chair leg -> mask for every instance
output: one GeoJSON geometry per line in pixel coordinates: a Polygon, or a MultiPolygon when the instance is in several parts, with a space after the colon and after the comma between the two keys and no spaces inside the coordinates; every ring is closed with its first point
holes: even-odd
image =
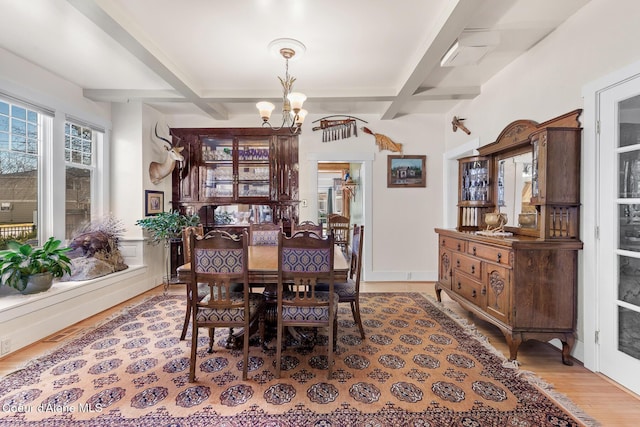
{"type": "Polygon", "coordinates": [[[357,298],[356,300],[351,302],[351,307],[354,319],[357,324],[360,331],[361,337],[363,339],[365,339],[365,334],[362,323],[360,312],[359,300],[357,298]]]}
{"type": "Polygon", "coordinates": [[[197,352],[198,333],[198,329],[194,321],[192,328],[191,350],[189,370],[189,382],[195,382],[195,368],[197,352]]]}
{"type": "Polygon", "coordinates": [[[327,354],[328,370],[327,379],[331,380],[332,376],[333,360],[334,348],[334,342],[336,338],[335,332],[337,328],[337,316],[333,317],[333,321],[328,328],[329,335],[327,345],[327,354]]]}
{"type": "Polygon", "coordinates": [[[277,328],[277,332],[276,355],[276,378],[278,379],[280,378],[281,370],[282,344],[283,325],[278,323],[277,328]]]}
{"type": "Polygon", "coordinates": [[[249,322],[246,322],[244,330],[244,337],[243,354],[244,358],[243,367],[243,381],[247,380],[248,367],[249,351],[249,322]]]}
{"type": "Polygon", "coordinates": [[[209,329],[209,346],[207,352],[209,353],[213,353],[214,338],[215,332],[215,328],[211,327],[209,329]]]}
{"type": "Polygon", "coordinates": [[[188,296],[187,301],[187,302],[185,318],[180,339],[180,340],[184,340],[186,336],[186,333],[188,328],[191,315],[191,302],[189,297],[188,296]]]}

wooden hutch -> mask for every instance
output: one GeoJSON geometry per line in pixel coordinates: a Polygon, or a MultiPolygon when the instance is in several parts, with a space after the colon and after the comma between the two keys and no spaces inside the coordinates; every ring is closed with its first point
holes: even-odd
{"type": "Polygon", "coordinates": [[[248,227],[250,222],[282,222],[285,230],[290,229],[290,223],[298,221],[298,135],[292,135],[288,129],[276,131],[269,128],[171,128],[174,141],[185,148],[182,152],[184,159],[174,170],[172,177],[172,204],[174,209],[184,213],[198,213],[206,231],[216,227],[227,227],[235,230],[248,227]],[[225,209],[233,206],[234,211],[232,216],[225,209]]]}
{"type": "Polygon", "coordinates": [[[508,125],[494,142],[478,149],[479,155],[459,160],[459,184],[458,225],[455,230],[435,229],[439,237],[439,277],[435,287],[438,301],[443,290],[454,300],[479,317],[497,326],[505,336],[510,349],[510,359],[516,360],[519,344],[528,339],[547,341],[557,337],[562,343],[562,362],[571,366],[570,354],[575,341],[577,301],[577,286],[578,252],[583,246],[579,238],[581,130],[578,118],[582,110],[577,110],[540,124],[530,120],[518,120],[508,125]],[[503,231],[490,232],[484,220],[486,212],[506,213],[508,221],[503,231]]]}

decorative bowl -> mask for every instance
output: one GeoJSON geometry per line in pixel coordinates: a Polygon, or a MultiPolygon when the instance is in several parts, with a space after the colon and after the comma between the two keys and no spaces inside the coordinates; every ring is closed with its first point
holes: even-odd
{"type": "Polygon", "coordinates": [[[500,226],[506,224],[508,219],[507,214],[503,213],[495,212],[488,212],[490,213],[485,213],[484,217],[484,221],[488,226],[493,227],[500,226]]]}
{"type": "Polygon", "coordinates": [[[536,222],[537,214],[535,213],[521,213],[518,215],[518,219],[520,226],[525,227],[534,227],[536,222]]]}

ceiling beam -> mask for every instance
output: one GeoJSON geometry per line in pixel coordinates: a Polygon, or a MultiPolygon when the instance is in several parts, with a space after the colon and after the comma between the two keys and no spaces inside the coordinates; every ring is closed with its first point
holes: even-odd
{"type": "Polygon", "coordinates": [[[192,103],[215,119],[225,120],[229,117],[226,109],[220,105],[211,105],[200,97],[185,80],[172,70],[155,54],[128,31],[98,4],[99,0],[67,0],[70,4],[100,28],[107,34],[170,85],[186,100],[192,103]]]}
{"type": "MultiPolygon", "coordinates": [[[[109,89],[83,89],[83,96],[96,102],[125,102],[129,101],[152,102],[168,102],[182,103],[193,102],[175,90],[131,90],[109,89]]],[[[464,86],[460,87],[442,87],[426,88],[419,91],[411,97],[411,101],[449,100],[472,99],[480,94],[480,86],[464,86]]],[[[311,101],[316,102],[392,102],[397,97],[386,95],[361,96],[313,96],[311,101]]],[[[201,100],[208,103],[256,103],[258,99],[251,97],[230,97],[202,97],[201,100]]],[[[267,100],[276,103],[283,98],[260,98],[260,100],[267,100]]]]}
{"type": "Polygon", "coordinates": [[[483,2],[476,0],[459,0],[455,2],[450,2],[451,7],[443,11],[435,25],[436,29],[430,38],[425,41],[426,50],[403,84],[395,98],[390,104],[382,115],[381,119],[386,120],[395,119],[404,104],[414,99],[414,95],[426,78],[439,64],[441,58],[470,21],[483,2]]]}

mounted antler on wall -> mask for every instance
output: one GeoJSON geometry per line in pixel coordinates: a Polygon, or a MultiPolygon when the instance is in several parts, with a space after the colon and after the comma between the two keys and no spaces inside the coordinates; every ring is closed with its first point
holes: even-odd
{"type": "Polygon", "coordinates": [[[459,127],[462,131],[463,131],[468,135],[471,133],[469,129],[461,122],[467,119],[463,118],[459,118],[455,115],[452,120],[452,124],[453,132],[456,132],[459,127]]]}
{"type": "Polygon", "coordinates": [[[361,128],[364,132],[375,136],[375,142],[378,147],[379,151],[386,150],[393,152],[398,152],[402,153],[402,143],[396,143],[386,136],[381,134],[375,133],[366,127],[361,128]]]}
{"type": "Polygon", "coordinates": [[[185,148],[177,145],[181,140],[177,138],[176,146],[167,138],[158,135],[157,126],[156,122],[155,129],[155,136],[164,142],[163,145],[167,151],[167,156],[164,162],[151,162],[149,166],[149,176],[153,184],[158,184],[167,176],[171,174],[175,167],[175,161],[184,161],[184,157],[180,153],[185,148]]]}

